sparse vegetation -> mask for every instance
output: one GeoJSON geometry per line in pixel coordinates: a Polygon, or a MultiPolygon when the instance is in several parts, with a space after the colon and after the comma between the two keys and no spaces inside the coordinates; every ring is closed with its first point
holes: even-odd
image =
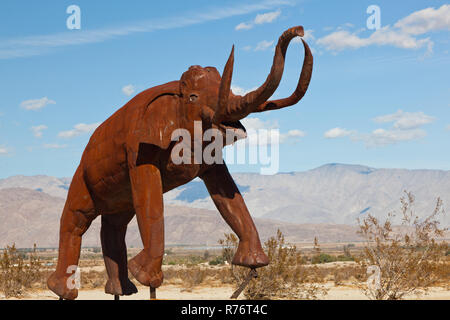
{"type": "MultiPolygon", "coordinates": [[[[317,299],[319,295],[326,294],[326,288],[319,284],[309,281],[316,276],[315,270],[304,267],[304,260],[301,254],[297,249],[295,245],[291,245],[285,242],[283,234],[278,230],[277,235],[267,240],[264,245],[267,256],[268,255],[270,262],[269,266],[258,269],[258,277],[250,282],[244,292],[246,299],[317,299]]],[[[224,239],[219,242],[223,247],[223,259],[230,262],[238,245],[238,238],[233,234],[226,234],[224,239]]],[[[233,283],[236,287],[240,285],[249,272],[248,268],[231,265],[230,270],[231,276],[233,283]]]]}
{"type": "Polygon", "coordinates": [[[225,262],[224,258],[222,257],[224,256],[218,256],[214,258],[208,262],[208,264],[213,266],[218,265],[223,265],[225,262]]]}
{"type": "Polygon", "coordinates": [[[314,242],[313,254],[311,258],[310,257],[310,262],[313,264],[320,264],[333,262],[340,261],[354,261],[354,259],[350,252],[348,247],[344,245],[343,248],[344,254],[342,255],[333,255],[321,252],[320,245],[319,245],[317,237],[315,237],[314,242]]]}
{"type": "Polygon", "coordinates": [[[367,285],[360,284],[361,289],[371,299],[388,299],[395,300],[404,298],[408,294],[426,293],[427,289],[438,282],[443,277],[442,268],[449,269],[444,259],[448,248],[448,244],[439,240],[447,229],[439,227],[438,216],[444,213],[442,201],[438,198],[434,211],[424,219],[420,219],[414,212],[415,199],[411,193],[405,192],[406,196],[401,198],[401,228],[393,228],[393,221],[396,217],[395,213],[390,213],[385,221],[381,221],[369,214],[361,223],[359,233],[366,241],[362,256],[359,261],[360,265],[373,271],[369,276],[367,285]]]}
{"type": "Polygon", "coordinates": [[[91,270],[87,272],[82,272],[81,277],[81,287],[87,289],[103,288],[105,286],[107,279],[107,275],[106,270],[102,271],[91,270]]]}
{"type": "MultiPolygon", "coordinates": [[[[408,294],[424,291],[430,286],[449,289],[450,279],[450,250],[447,244],[437,241],[445,229],[439,228],[436,218],[442,211],[442,204],[439,200],[432,216],[420,221],[412,212],[413,197],[408,193],[406,198],[402,200],[402,212],[404,223],[400,226],[393,226],[394,216],[390,215],[386,222],[380,222],[370,215],[360,224],[360,232],[367,241],[354,244],[325,243],[320,246],[317,237],[313,244],[302,244],[302,251],[286,241],[283,234],[279,232],[265,242],[264,249],[271,262],[269,266],[257,269],[259,278],[252,279],[240,297],[251,299],[321,299],[332,286],[342,286],[345,291],[357,292],[360,287],[371,299],[402,299],[408,294]],[[383,292],[369,291],[373,287],[367,288],[367,266],[378,264],[382,273],[381,284],[383,292]]],[[[248,274],[250,269],[231,265],[239,239],[233,234],[227,234],[219,242],[221,248],[202,247],[194,249],[190,247],[177,245],[166,249],[163,264],[164,284],[174,286],[187,293],[199,288],[222,288],[231,294],[231,286],[236,289],[248,274]]],[[[7,297],[20,297],[25,295],[27,291],[36,289],[47,290],[46,281],[55,266],[57,249],[18,249],[13,245],[0,252],[0,292],[7,297]]],[[[96,289],[102,291],[107,279],[100,248],[83,248],[80,261],[82,289],[96,289]]],[[[129,249],[129,257],[135,256],[141,248],[129,249]]],[[[138,286],[137,281],[130,275],[130,279],[138,286]]]]}
{"type": "Polygon", "coordinates": [[[204,255],[196,255],[192,254],[184,256],[179,256],[172,254],[164,257],[163,262],[163,264],[170,265],[176,265],[195,266],[201,263],[207,263],[209,257],[207,258],[206,259],[204,255]]]}
{"type": "Polygon", "coordinates": [[[33,285],[41,279],[41,262],[36,253],[36,244],[31,252],[25,253],[18,250],[13,243],[13,246],[8,246],[4,249],[0,259],[0,290],[6,298],[11,297],[19,297],[23,295],[26,290],[32,288],[33,285]]]}

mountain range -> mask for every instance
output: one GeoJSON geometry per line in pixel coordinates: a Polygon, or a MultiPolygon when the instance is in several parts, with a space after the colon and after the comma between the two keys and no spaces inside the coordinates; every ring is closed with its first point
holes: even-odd
{"type": "MultiPolygon", "coordinates": [[[[0,190],[0,248],[15,243],[17,247],[32,247],[35,242],[40,247],[58,247],[59,224],[60,216],[65,202],[63,198],[54,197],[43,192],[24,188],[6,188],[0,190]]],[[[219,239],[224,238],[224,234],[232,231],[217,211],[179,206],[165,205],[165,240],[168,245],[217,245],[219,239]]],[[[277,229],[281,230],[289,243],[310,242],[317,236],[323,242],[345,242],[357,240],[356,227],[343,225],[319,224],[293,224],[274,220],[254,218],[260,237],[264,241],[276,234],[277,229]]],[[[100,219],[96,218],[83,238],[83,246],[100,247],[100,219]]],[[[128,226],[126,241],[129,247],[142,247],[135,217],[128,226]]]]}
{"type": "MultiPolygon", "coordinates": [[[[421,217],[430,214],[434,209],[438,196],[443,200],[444,208],[448,210],[450,202],[450,171],[433,170],[379,169],[358,165],[328,164],[318,168],[302,172],[282,173],[270,176],[266,176],[253,173],[232,173],[234,178],[259,229],[260,235],[264,239],[275,233],[277,228],[283,229],[289,241],[311,241],[316,234],[323,241],[351,241],[358,238],[355,234],[357,218],[363,218],[369,213],[380,218],[386,217],[389,212],[400,212],[400,197],[404,196],[404,191],[411,191],[415,197],[415,211],[421,217]]],[[[40,175],[38,176],[14,176],[0,180],[0,246],[14,241],[28,246],[31,239],[39,239],[39,246],[55,246],[57,242],[57,234],[59,218],[70,183],[70,178],[59,178],[40,175]]],[[[222,220],[201,180],[197,179],[165,194],[166,238],[167,243],[204,244],[216,244],[218,239],[231,230],[222,220]]],[[[84,238],[84,245],[99,245],[98,231],[99,225],[96,221],[88,232],[93,234],[84,238]]],[[[127,241],[130,245],[141,246],[135,222],[129,228],[127,241]]],[[[447,215],[439,219],[446,227],[450,224],[450,217],[447,215]]]]}
{"type": "MultiPolygon", "coordinates": [[[[252,216],[279,220],[291,223],[317,223],[356,224],[358,218],[363,217],[369,213],[380,218],[386,217],[389,212],[395,212],[400,213],[400,198],[405,195],[405,191],[411,192],[415,197],[415,211],[421,217],[431,214],[439,197],[443,200],[444,208],[450,208],[450,171],[432,170],[378,169],[358,165],[328,164],[312,170],[301,172],[282,173],[270,176],[251,173],[235,173],[233,176],[241,191],[252,216]]],[[[215,208],[202,182],[198,180],[170,192],[165,195],[167,203],[210,209],[215,208]]],[[[446,225],[450,225],[450,215],[445,215],[439,220],[446,225]]]]}

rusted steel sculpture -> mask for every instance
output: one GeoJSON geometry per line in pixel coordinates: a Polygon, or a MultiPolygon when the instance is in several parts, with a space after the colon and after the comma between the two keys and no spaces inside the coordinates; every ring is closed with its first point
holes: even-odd
{"type": "MultiPolygon", "coordinates": [[[[213,67],[192,66],[182,75],[181,79],[143,91],[136,96],[98,127],[91,137],[72,180],[60,222],[60,238],[58,263],[55,272],[48,278],[48,287],[62,299],[76,299],[78,290],[66,285],[71,274],[67,272],[69,266],[78,265],[82,236],[96,217],[101,214],[101,242],[108,278],[104,292],[117,296],[137,293],[136,286],[128,279],[127,267],[140,284],[154,288],[159,287],[164,279],[161,268],[164,251],[163,194],[198,177],[203,180],[219,212],[239,238],[240,242],[232,263],[254,269],[269,264],[268,259],[262,249],[258,233],[242,197],[224,163],[176,164],[171,160],[171,151],[180,141],[171,141],[171,134],[175,129],[185,128],[194,136],[194,121],[201,121],[203,130],[214,127],[221,131],[232,130],[245,136],[245,129],[239,121],[251,113],[283,108],[297,103],[305,94],[311,78],[313,59],[308,45],[303,41],[305,56],[302,70],[296,90],[289,98],[268,101],[278,86],[282,77],[288,44],[295,37],[304,35],[303,27],[299,26],[284,31],[277,44],[272,67],[270,73],[262,86],[244,96],[234,95],[230,90],[234,57],[234,47],[231,52],[222,75],[213,67]],[[125,241],[127,225],[135,214],[136,216],[144,249],[127,263],[127,251],[125,241]]],[[[192,146],[199,142],[192,138],[192,146]]]]}

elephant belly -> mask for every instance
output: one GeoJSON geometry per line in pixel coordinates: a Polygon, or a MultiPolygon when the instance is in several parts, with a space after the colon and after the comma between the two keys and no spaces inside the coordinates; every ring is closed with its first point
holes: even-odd
{"type": "Polygon", "coordinates": [[[192,164],[188,165],[176,165],[172,163],[168,163],[166,167],[162,168],[161,170],[163,189],[164,193],[169,191],[179,186],[186,184],[194,179],[200,174],[202,167],[201,165],[196,165],[192,164]]]}
{"type": "Polygon", "coordinates": [[[96,207],[100,214],[112,214],[122,212],[129,212],[134,210],[132,199],[131,186],[128,169],[119,164],[107,163],[100,161],[99,162],[86,167],[85,170],[85,179],[96,207]]]}
{"type": "Polygon", "coordinates": [[[100,214],[110,214],[127,213],[134,212],[134,205],[133,205],[131,189],[129,186],[125,187],[125,186],[113,195],[105,197],[99,198],[95,197],[94,202],[100,214]]]}

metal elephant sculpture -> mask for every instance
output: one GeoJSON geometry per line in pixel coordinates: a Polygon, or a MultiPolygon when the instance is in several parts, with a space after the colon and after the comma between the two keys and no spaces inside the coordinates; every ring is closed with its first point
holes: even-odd
{"type": "MultiPolygon", "coordinates": [[[[252,113],[283,108],[297,103],[305,94],[311,78],[313,59],[309,46],[302,40],[305,51],[303,66],[296,90],[288,98],[268,101],[278,86],[282,77],[287,46],[294,37],[304,35],[303,26],[287,29],[278,40],[270,73],[262,86],[244,96],[234,95],[230,89],[233,69],[234,46],[221,76],[215,67],[192,66],[182,75],[181,79],[148,89],[138,94],[98,127],[91,137],[72,180],[60,222],[59,256],[56,270],[48,279],[48,287],[62,299],[76,299],[78,290],[68,286],[68,267],[78,265],[82,236],[96,217],[101,214],[101,242],[108,278],[104,292],[115,295],[129,295],[137,292],[135,285],[128,279],[128,270],[141,284],[155,288],[161,285],[163,278],[161,268],[164,251],[164,235],[163,194],[198,177],[203,180],[220,214],[239,238],[239,245],[232,264],[255,268],[268,265],[269,261],[261,246],[259,236],[245,203],[225,164],[199,162],[175,164],[171,156],[172,151],[184,141],[171,141],[172,131],[181,128],[189,131],[194,138],[195,121],[200,121],[204,130],[214,128],[221,131],[231,130],[240,138],[245,137],[245,129],[239,120],[252,113]],[[144,250],[128,262],[125,236],[128,222],[136,215],[144,250]]],[[[192,144],[205,148],[205,143],[192,140],[192,144]]]]}

